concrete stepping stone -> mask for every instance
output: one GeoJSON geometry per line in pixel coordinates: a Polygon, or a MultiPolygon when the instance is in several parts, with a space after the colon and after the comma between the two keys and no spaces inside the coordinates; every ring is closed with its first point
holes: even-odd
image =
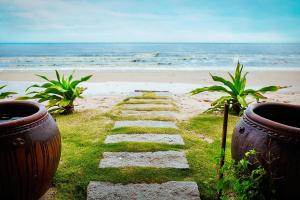
{"type": "Polygon", "coordinates": [[[129,103],[134,102],[136,104],[150,104],[147,102],[153,103],[157,102],[158,103],[164,103],[168,104],[167,103],[171,104],[173,102],[168,99],[130,99],[126,101],[125,102],[125,103],[129,103]]]}
{"type": "Polygon", "coordinates": [[[188,169],[189,167],[187,160],[183,152],[175,151],[159,151],[155,152],[103,152],[103,159],[100,161],[99,168],[109,168],[130,167],[144,167],[167,168],[188,169]]]}
{"type": "Polygon", "coordinates": [[[145,127],[150,128],[148,127],[155,128],[178,128],[175,122],[168,121],[164,121],[146,120],[135,120],[133,121],[126,120],[122,121],[116,121],[114,127],[114,128],[127,127],[145,127]]]}
{"type": "Polygon", "coordinates": [[[184,145],[184,142],[181,136],[180,135],[160,134],[118,134],[114,135],[110,135],[105,139],[104,143],[110,143],[129,142],[152,142],[156,143],[175,144],[184,145]]]}
{"type": "Polygon", "coordinates": [[[174,106],[169,104],[125,104],[124,103],[123,108],[128,109],[141,109],[145,108],[149,109],[156,108],[174,108],[174,106]]]}
{"type": "Polygon", "coordinates": [[[161,117],[174,117],[176,116],[176,112],[174,111],[143,111],[127,110],[122,110],[121,113],[121,115],[134,116],[144,116],[161,117]]]}
{"type": "Polygon", "coordinates": [[[110,182],[101,182],[91,181],[88,186],[87,191],[87,200],[149,200],[200,200],[200,196],[196,182],[182,181],[173,181],[167,182],[160,184],[155,183],[151,184],[143,184],[145,183],[137,184],[127,184],[127,185],[108,183],[110,182]]]}

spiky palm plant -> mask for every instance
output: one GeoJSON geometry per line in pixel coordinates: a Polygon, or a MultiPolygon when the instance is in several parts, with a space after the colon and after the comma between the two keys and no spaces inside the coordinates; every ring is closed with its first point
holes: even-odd
{"type": "Polygon", "coordinates": [[[81,95],[86,88],[78,87],[80,83],[88,80],[93,76],[91,75],[83,77],[78,80],[73,80],[73,73],[71,74],[65,79],[64,75],[60,76],[59,72],[56,69],[56,76],[57,80],[49,80],[46,76],[40,75],[36,75],[39,77],[47,81],[47,82],[41,85],[35,84],[31,86],[26,89],[26,96],[18,99],[38,99],[38,102],[48,102],[47,107],[49,110],[49,112],[58,112],[62,114],[68,114],[74,112],[74,100],[77,98],[83,98],[81,95]],[[38,88],[38,90],[27,92],[33,88],[38,88]]]}
{"type": "MultiPolygon", "coordinates": [[[[13,94],[18,94],[15,92],[11,92],[7,91],[9,92],[0,92],[0,99],[4,99],[11,96],[13,94]]],[[[0,91],[7,86],[8,85],[2,85],[4,86],[0,86],[0,91]]]]}
{"type": "Polygon", "coordinates": [[[243,66],[238,61],[234,76],[230,73],[228,73],[231,79],[232,80],[227,80],[221,77],[210,74],[210,75],[214,81],[222,83],[224,86],[217,85],[206,87],[198,88],[190,92],[193,95],[203,92],[222,92],[228,94],[225,96],[223,96],[211,103],[212,108],[211,108],[206,111],[223,111],[225,102],[229,103],[231,113],[237,115],[241,113],[250,103],[246,101],[246,97],[249,95],[253,97],[258,101],[266,98],[263,94],[267,92],[273,92],[286,87],[276,86],[268,86],[257,90],[251,89],[246,89],[246,77],[249,72],[243,73],[243,66]]]}

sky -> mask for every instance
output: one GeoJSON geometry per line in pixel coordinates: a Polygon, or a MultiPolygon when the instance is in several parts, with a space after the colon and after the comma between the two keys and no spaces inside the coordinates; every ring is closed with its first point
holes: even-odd
{"type": "Polygon", "coordinates": [[[247,42],[251,43],[260,42],[300,42],[300,0],[174,0],[0,0],[0,42],[247,42]]]}

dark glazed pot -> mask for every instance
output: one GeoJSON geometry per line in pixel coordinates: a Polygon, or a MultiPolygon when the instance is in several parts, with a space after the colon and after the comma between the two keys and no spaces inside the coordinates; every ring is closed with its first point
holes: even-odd
{"type": "Polygon", "coordinates": [[[300,177],[300,105],[295,105],[275,103],[260,103],[249,107],[245,112],[242,118],[235,128],[232,138],[232,144],[231,148],[232,154],[232,158],[237,161],[243,158],[244,154],[251,149],[255,149],[257,152],[257,156],[264,168],[272,172],[272,177],[274,181],[276,189],[279,195],[280,199],[300,199],[299,185],[300,177]]]}
{"type": "Polygon", "coordinates": [[[34,102],[24,101],[5,101],[0,103],[0,199],[37,200],[45,193],[49,187],[58,165],[60,157],[61,147],[61,143],[60,134],[55,122],[43,105],[34,102]]]}

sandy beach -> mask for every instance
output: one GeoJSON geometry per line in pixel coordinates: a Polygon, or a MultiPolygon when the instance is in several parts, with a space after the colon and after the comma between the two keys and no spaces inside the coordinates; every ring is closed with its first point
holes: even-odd
{"type": "MultiPolygon", "coordinates": [[[[85,86],[89,88],[85,93],[86,99],[81,99],[76,101],[76,106],[78,110],[91,109],[99,109],[105,112],[110,110],[114,105],[120,101],[135,89],[154,89],[169,90],[174,94],[174,98],[181,111],[177,118],[184,120],[196,115],[208,109],[212,101],[222,95],[221,93],[209,93],[207,92],[193,96],[187,93],[198,86],[205,86],[215,84],[211,79],[209,75],[209,71],[166,71],[161,71],[76,71],[76,77],[93,74],[93,78],[85,86]]],[[[300,71],[280,71],[276,70],[272,71],[269,70],[265,71],[251,71],[248,76],[248,87],[258,88],[264,86],[271,85],[292,86],[274,93],[268,93],[265,95],[269,98],[264,101],[281,102],[295,104],[300,104],[300,71]]],[[[49,76],[51,78],[55,78],[54,71],[0,71],[0,81],[10,86],[14,85],[14,90],[19,87],[21,91],[33,82],[41,82],[42,80],[33,74],[41,74],[49,76]]],[[[215,75],[228,76],[226,71],[211,70],[210,72],[215,75]]],[[[67,75],[71,71],[62,71],[67,75]]]]}
{"type": "MultiPolygon", "coordinates": [[[[103,70],[104,71],[90,70],[81,70],[75,72],[75,77],[78,77],[93,74],[92,79],[88,82],[109,82],[113,81],[118,82],[147,82],[170,83],[185,83],[205,85],[215,84],[214,83],[209,75],[209,73],[222,76],[228,76],[226,71],[214,70],[185,71],[179,70],[157,70],[141,71],[143,70],[131,71],[103,70]]],[[[256,87],[267,85],[278,85],[293,86],[288,91],[300,92],[300,71],[284,70],[261,70],[257,71],[250,71],[247,77],[248,86],[256,87]]],[[[4,70],[0,72],[0,80],[5,81],[43,81],[34,74],[43,74],[55,79],[55,75],[54,71],[36,71],[28,70],[24,71],[18,70],[4,70]]],[[[72,72],[70,71],[60,71],[67,74],[72,72]]]]}

